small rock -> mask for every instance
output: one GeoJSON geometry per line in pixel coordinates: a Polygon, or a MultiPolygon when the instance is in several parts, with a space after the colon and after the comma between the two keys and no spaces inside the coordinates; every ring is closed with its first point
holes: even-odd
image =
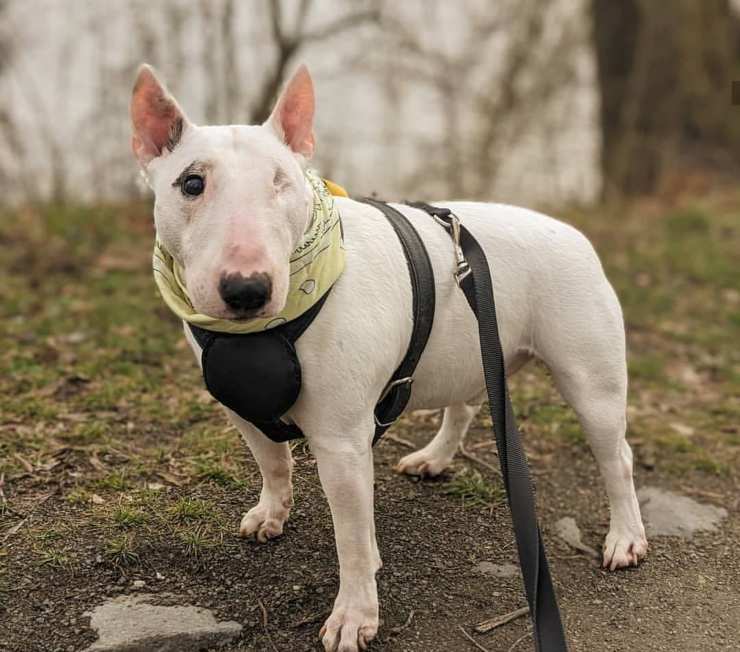
{"type": "Polygon", "coordinates": [[[489,561],[482,561],[477,564],[475,568],[480,573],[500,578],[509,578],[518,575],[519,571],[519,567],[511,563],[499,564],[495,564],[489,561]]]}
{"type": "Polygon", "coordinates": [[[241,634],[242,625],[234,621],[218,622],[211,611],[190,605],[184,606],[167,606],[150,604],[153,599],[162,597],[149,594],[142,594],[137,596],[122,596],[114,598],[95,608],[90,614],[90,627],[98,631],[99,639],[84,651],[87,652],[128,652],[132,650],[156,650],[160,652],[187,652],[207,649],[225,645],[241,634]]]}
{"type": "Polygon", "coordinates": [[[646,524],[647,535],[670,536],[678,536],[689,540],[696,531],[715,531],[719,524],[728,514],[726,509],[698,502],[688,497],[654,487],[644,487],[638,493],[638,497],[646,524]]]}
{"type": "Polygon", "coordinates": [[[134,580],[132,584],[133,588],[138,589],[142,588],[146,586],[146,582],[143,580],[134,580]]]}

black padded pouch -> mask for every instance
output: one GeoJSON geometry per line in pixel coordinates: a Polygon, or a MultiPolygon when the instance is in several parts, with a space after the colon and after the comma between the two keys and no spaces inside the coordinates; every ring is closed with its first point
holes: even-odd
{"type": "Polygon", "coordinates": [[[203,375],[206,387],[214,398],[246,420],[252,422],[277,421],[297,400],[301,387],[301,370],[294,344],[278,331],[266,331],[243,336],[210,333],[202,352],[203,375]]]}
{"type": "Polygon", "coordinates": [[[307,311],[296,319],[266,331],[247,334],[228,334],[206,330],[190,324],[189,328],[202,350],[201,358],[204,380],[207,390],[216,400],[259,428],[271,440],[281,442],[302,437],[303,433],[296,424],[283,422],[281,418],[293,405],[299,396],[302,380],[301,367],[294,344],[320,311],[329,294],[328,292],[307,311]]]}

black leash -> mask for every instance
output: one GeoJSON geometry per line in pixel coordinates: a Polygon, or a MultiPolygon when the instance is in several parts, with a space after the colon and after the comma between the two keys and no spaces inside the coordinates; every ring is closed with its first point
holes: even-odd
{"type": "Polygon", "coordinates": [[[410,206],[423,210],[432,216],[449,231],[454,241],[457,264],[456,278],[478,322],[483,368],[502,474],[510,508],[522,574],[532,622],[535,647],[538,652],[567,652],[567,647],[557,601],[537,520],[534,495],[528,466],[510,400],[506,380],[503,355],[498,329],[490,269],[484,252],[478,242],[449,209],[436,207],[422,202],[409,202],[410,206]]]}

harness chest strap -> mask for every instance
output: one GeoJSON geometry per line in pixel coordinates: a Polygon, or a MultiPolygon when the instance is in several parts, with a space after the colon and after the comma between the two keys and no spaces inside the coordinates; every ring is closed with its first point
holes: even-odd
{"type": "Polygon", "coordinates": [[[377,442],[385,431],[396,421],[403,412],[411,396],[413,375],[426,346],[434,322],[436,292],[433,270],[426,248],[418,233],[406,216],[386,203],[370,198],[358,199],[380,210],[392,225],[402,246],[407,263],[412,291],[412,305],[413,327],[408,347],[405,355],[382,393],[376,406],[374,415],[376,427],[373,444],[377,442]]]}

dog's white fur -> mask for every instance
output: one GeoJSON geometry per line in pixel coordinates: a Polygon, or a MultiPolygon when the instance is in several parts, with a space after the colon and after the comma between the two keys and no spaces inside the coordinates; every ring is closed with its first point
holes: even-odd
{"type": "MultiPolygon", "coordinates": [[[[134,150],[156,196],[155,217],[158,236],[184,267],[187,285],[197,310],[228,319],[231,314],[216,292],[220,274],[264,272],[272,277],[276,291],[260,315],[271,316],[284,307],[289,256],[305,228],[311,196],[301,172],[313,149],[313,88],[307,70],[302,66],[287,86],[270,120],[263,126],[195,127],[148,68],[141,68],[132,103],[134,150]],[[206,192],[196,199],[186,199],[173,182],[193,160],[205,166],[206,192]],[[184,119],[182,137],[170,153],[163,139],[177,116],[184,119]]],[[[345,232],[346,268],[312,326],[296,343],[303,370],[302,393],[287,416],[300,425],[317,460],[320,479],[333,515],[340,568],[340,585],[334,608],[320,632],[326,650],[356,651],[374,637],[379,623],[375,574],[381,564],[376,542],[373,514],[373,409],[382,389],[406,352],[412,327],[410,286],[405,255],[391,226],[377,210],[349,199],[337,198],[345,232]]],[[[631,450],[625,439],[626,370],[624,329],[619,303],[588,240],[574,228],[536,212],[505,205],[462,202],[438,202],[452,209],[481,243],[492,265],[499,325],[508,375],[536,356],[548,366],[560,392],[577,413],[603,475],[610,504],[611,523],[604,547],[604,565],[613,570],[637,563],[648,551],[633,482],[631,450]]],[[[411,219],[427,246],[436,280],[436,313],[432,333],[416,373],[410,408],[445,408],[442,426],[429,445],[401,459],[397,469],[407,474],[438,475],[449,465],[485,395],[476,321],[453,277],[453,253],[449,235],[427,215],[406,206],[395,206],[411,219]]],[[[240,533],[263,541],[281,534],[292,504],[292,461],[288,444],[276,444],[233,413],[228,413],[258,462],[264,482],[259,502],[242,519],[240,533]]],[[[191,346],[199,359],[199,348],[186,329],[191,346]]]]}

